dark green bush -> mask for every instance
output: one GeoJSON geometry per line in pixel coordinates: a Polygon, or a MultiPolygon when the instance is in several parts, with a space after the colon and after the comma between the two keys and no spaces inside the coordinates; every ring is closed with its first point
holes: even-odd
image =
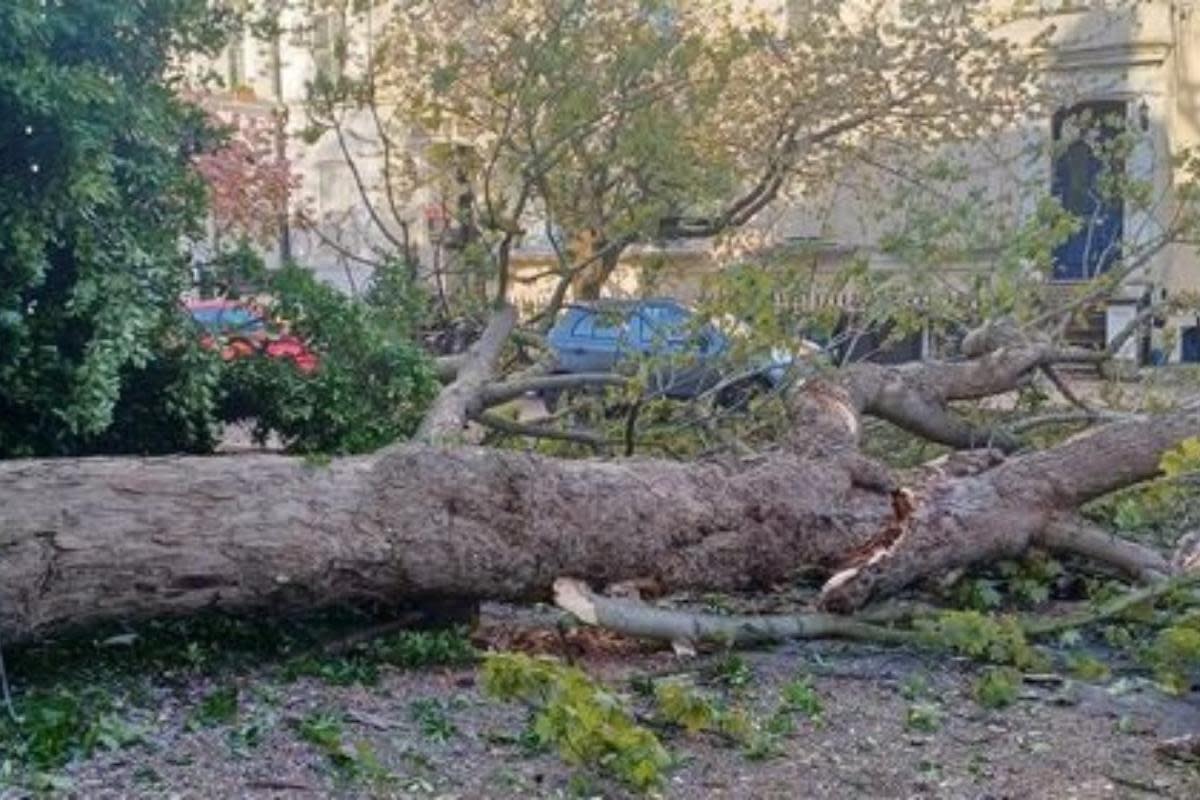
{"type": "Polygon", "coordinates": [[[412,342],[411,293],[387,294],[387,302],[365,302],[348,297],[316,280],[310,271],[291,265],[270,276],[270,311],[316,351],[321,363],[315,372],[305,375],[286,359],[250,358],[231,362],[226,369],[223,417],[228,420],[255,419],[255,437],[262,441],[272,433],[278,434],[289,451],[300,453],[365,453],[411,434],[437,389],[436,377],[426,355],[412,342]]]}
{"type": "Polygon", "coordinates": [[[123,388],[112,415],[112,423],[100,436],[89,442],[86,451],[95,452],[149,454],[188,453],[201,454],[211,452],[219,442],[222,428],[219,418],[223,364],[216,353],[202,348],[192,332],[185,329],[187,339],[165,342],[145,365],[128,369],[122,376],[123,388]]]}
{"type": "MultiPolygon", "coordinates": [[[[236,21],[209,0],[87,1],[48,4],[38,0],[6,0],[0,4],[0,457],[210,451],[219,439],[221,418],[254,416],[260,433],[276,432],[297,452],[362,452],[410,433],[434,387],[433,376],[410,339],[409,320],[421,303],[402,280],[386,273],[367,304],[343,297],[294,267],[267,279],[279,313],[321,353],[322,365],[312,376],[300,375],[289,363],[254,357],[227,365],[197,345],[198,333],[180,310],[179,299],[192,280],[187,242],[203,235],[207,190],[192,165],[194,155],[218,144],[222,138],[199,109],[183,100],[171,76],[174,63],[193,53],[215,53],[236,21]]],[[[240,289],[263,280],[261,260],[247,247],[224,253],[205,273],[206,279],[240,289]]]]}
{"type": "MultiPolygon", "coordinates": [[[[204,187],[189,165],[194,152],[215,138],[202,113],[182,99],[168,76],[180,57],[196,52],[216,52],[230,22],[207,0],[143,0],[139,2],[6,0],[0,4],[0,457],[142,450],[145,441],[125,442],[113,420],[123,403],[128,413],[169,419],[190,416],[211,401],[211,396],[184,398],[191,379],[178,374],[189,356],[163,352],[178,345],[184,328],[177,301],[191,274],[183,242],[203,231],[204,187]],[[149,372],[168,390],[135,398],[127,396],[149,372]]],[[[201,440],[180,442],[187,450],[204,447],[204,425],[198,426],[201,440]]]]}

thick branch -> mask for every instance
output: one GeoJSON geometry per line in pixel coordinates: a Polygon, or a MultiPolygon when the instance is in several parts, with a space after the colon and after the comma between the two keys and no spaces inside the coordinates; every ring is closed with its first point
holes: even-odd
{"type": "Polygon", "coordinates": [[[822,603],[828,609],[847,610],[860,607],[873,596],[891,594],[921,578],[996,559],[1017,556],[1034,543],[1061,514],[1105,494],[1158,476],[1161,454],[1200,431],[1200,409],[1187,409],[1149,419],[1116,423],[1095,429],[1051,448],[1008,461],[979,476],[933,483],[920,493],[916,513],[904,521],[900,534],[881,540],[881,545],[830,581],[824,589],[822,603]]]}
{"type": "Polygon", "coordinates": [[[1035,543],[1050,550],[1074,554],[1115,567],[1138,581],[1150,583],[1169,575],[1172,571],[1167,559],[1154,550],[1114,535],[1081,519],[1069,518],[1054,520],[1035,537],[1035,543]]]}
{"type": "Polygon", "coordinates": [[[983,399],[1011,391],[1021,386],[1033,370],[1056,364],[1096,364],[1108,359],[1105,353],[1080,348],[1060,347],[1048,344],[1032,344],[1003,348],[969,361],[961,362],[926,362],[902,368],[916,380],[929,387],[931,392],[945,402],[983,399]]]}
{"type": "Polygon", "coordinates": [[[516,310],[510,306],[505,306],[494,313],[480,338],[467,352],[458,370],[456,379],[443,389],[421,423],[416,438],[422,442],[443,444],[458,441],[473,409],[478,405],[480,395],[486,383],[491,377],[502,349],[516,323],[516,310]]]}
{"type": "MultiPolygon", "coordinates": [[[[928,440],[960,449],[995,447],[1011,453],[1021,445],[1008,429],[977,426],[957,414],[948,406],[952,401],[978,400],[1012,391],[1028,380],[1035,371],[1059,363],[1096,363],[1105,359],[1105,354],[1073,348],[1062,348],[1046,344],[1016,344],[995,350],[963,362],[928,361],[898,366],[858,363],[846,368],[833,380],[842,387],[844,414],[868,414],[891,422],[928,440]]],[[[992,346],[1009,340],[999,327],[975,340],[972,350],[984,350],[984,338],[992,346]]],[[[811,384],[800,389],[798,405],[809,402],[803,395],[814,390],[811,384]]],[[[857,428],[852,438],[857,443],[857,428]]]]}
{"type": "Polygon", "coordinates": [[[594,386],[623,386],[627,380],[621,376],[611,373],[569,373],[529,377],[494,383],[484,387],[479,396],[480,403],[484,408],[501,404],[533,392],[553,391],[594,386]]]}
{"type": "Polygon", "coordinates": [[[434,367],[439,380],[444,383],[448,383],[452,382],[456,379],[466,360],[466,354],[461,353],[452,355],[439,357],[434,360],[434,367]]]}
{"type": "Polygon", "coordinates": [[[794,639],[838,638],[897,644],[910,644],[921,641],[918,633],[873,624],[831,614],[815,613],[784,615],[719,615],[660,608],[631,600],[601,596],[594,593],[581,581],[561,577],[554,584],[555,603],[583,622],[630,636],[670,641],[713,642],[725,645],[743,645],[794,639]]]}
{"type": "Polygon", "coordinates": [[[864,406],[863,411],[893,423],[902,428],[932,441],[959,449],[996,448],[1008,453],[1015,451],[1020,445],[1019,441],[1004,431],[979,426],[952,412],[940,398],[931,395],[924,387],[912,385],[899,374],[894,374],[890,380],[886,380],[864,406]]]}
{"type": "MultiPolygon", "coordinates": [[[[563,578],[556,581],[554,587],[556,605],[583,622],[630,636],[668,641],[711,642],[723,645],[750,645],[794,639],[846,639],[891,644],[928,646],[937,644],[923,631],[889,626],[873,620],[892,622],[922,617],[936,617],[939,609],[926,606],[895,605],[867,611],[855,618],[821,613],[765,615],[719,615],[655,607],[637,601],[596,595],[581,581],[563,578]]],[[[1134,607],[1195,584],[1200,576],[1186,575],[1156,583],[1118,596],[1099,607],[1055,617],[1032,617],[1020,620],[1023,632],[1031,638],[1042,638],[1113,619],[1134,607]]]]}
{"type": "Polygon", "coordinates": [[[997,470],[998,487],[1002,491],[1015,490],[1018,486],[1034,485],[1060,509],[1073,508],[1114,491],[1157,477],[1160,473],[1161,454],[1200,432],[1200,407],[1154,416],[1109,424],[1078,435],[1058,445],[1009,462],[997,470]]]}

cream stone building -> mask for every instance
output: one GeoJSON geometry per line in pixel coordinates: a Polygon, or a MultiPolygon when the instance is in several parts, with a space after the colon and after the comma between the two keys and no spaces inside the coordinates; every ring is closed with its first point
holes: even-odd
{"type": "MultiPolygon", "coordinates": [[[[375,261],[402,241],[405,231],[388,216],[381,216],[386,232],[372,220],[359,185],[360,181],[372,203],[386,202],[377,189],[382,183],[382,147],[376,130],[366,115],[349,113],[339,137],[328,133],[315,142],[307,142],[309,86],[322,74],[334,76],[350,62],[369,59],[375,38],[377,9],[351,15],[334,10],[313,14],[291,0],[250,0],[258,10],[274,9],[280,34],[269,39],[245,33],[230,43],[218,58],[189,65],[194,80],[205,85],[204,105],[228,121],[243,118],[269,119],[280,126],[282,149],[290,160],[299,184],[291,194],[290,223],[276,247],[266,254],[270,266],[289,258],[309,266],[324,280],[350,292],[360,291],[368,284],[375,261]]],[[[402,214],[416,221],[431,198],[417,195],[400,200],[402,214]]],[[[422,225],[411,226],[412,247],[427,249],[429,242],[422,225]]],[[[397,145],[419,157],[424,142],[405,140],[397,145]]]]}
{"type": "MultiPolygon", "coordinates": [[[[1045,116],[1014,127],[1009,134],[961,153],[975,167],[975,179],[1006,199],[1008,213],[1029,214],[1039,195],[1056,194],[1070,210],[1090,215],[1087,230],[1060,248],[1053,282],[1069,286],[1109,267],[1113,253],[1137,250],[1169,225],[1183,176],[1172,157],[1200,144],[1200,5],[1186,0],[1128,3],[997,1],[996,13],[1014,14],[1002,34],[1037,50],[1045,79],[1059,101],[1045,116]],[[1060,148],[1056,155],[1046,146],[1081,112],[1126,118],[1142,135],[1123,167],[1152,186],[1151,208],[1108,207],[1094,199],[1095,159],[1085,147],[1060,148]],[[1050,27],[1054,31],[1044,41],[1037,38],[1050,27]]],[[[346,290],[361,290],[370,279],[370,263],[402,241],[425,261],[439,258],[445,196],[424,184],[402,197],[385,198],[381,190],[382,147],[369,118],[348,116],[341,138],[328,133],[315,143],[301,146],[297,137],[305,126],[305,88],[320,71],[340,69],[336,42],[345,41],[353,58],[369,60],[380,13],[369,11],[350,18],[330,13],[311,22],[284,18],[282,27],[293,31],[273,43],[247,39],[233,44],[213,68],[222,73],[228,88],[214,101],[240,114],[286,109],[290,152],[303,179],[293,204],[308,208],[316,230],[292,230],[280,248],[346,290]],[[371,214],[359,186],[378,204],[393,203],[406,225],[395,224],[394,215],[371,214]]],[[[779,203],[762,213],[753,232],[765,247],[796,241],[809,243],[810,258],[831,269],[849,257],[865,258],[879,271],[899,268],[880,248],[881,229],[853,190],[854,176],[848,175],[817,197],[779,203]]],[[[1112,338],[1148,303],[1200,291],[1200,260],[1193,242],[1177,242],[1160,249],[1124,281],[1121,291],[1102,311],[1097,336],[1112,338]]],[[[723,261],[707,241],[632,250],[614,284],[614,291],[636,293],[643,287],[642,266],[651,261],[658,264],[656,290],[689,299],[696,295],[704,275],[721,268],[723,261]]],[[[1129,356],[1200,363],[1200,319],[1189,310],[1126,344],[1129,356]]],[[[741,0],[746,12],[775,15],[782,26],[802,20],[804,0],[741,0]]],[[[520,269],[542,270],[552,258],[549,243],[531,230],[513,258],[520,269]]],[[[390,144],[404,149],[417,172],[430,142],[457,142],[453,131],[434,137],[410,135],[390,144]]],[[[518,299],[531,299],[548,288],[521,284],[518,299]]],[[[959,270],[986,269],[986,259],[960,265],[959,270]]],[[[833,298],[823,301],[852,303],[853,297],[833,298]]]]}

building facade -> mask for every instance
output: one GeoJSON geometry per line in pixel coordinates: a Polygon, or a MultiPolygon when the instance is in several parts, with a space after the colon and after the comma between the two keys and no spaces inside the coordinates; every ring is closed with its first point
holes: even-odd
{"type": "MultiPolygon", "coordinates": [[[[994,5],[1005,21],[998,31],[1036,52],[1052,102],[1043,119],[1024,121],[996,140],[959,150],[977,182],[992,189],[1004,214],[1031,214],[1038,197],[1050,194],[1088,223],[1057,250],[1051,283],[1068,288],[1111,268],[1117,254],[1148,253],[1099,312],[1099,337],[1116,337],[1148,302],[1176,301],[1171,315],[1126,344],[1122,354],[1145,360],[1200,362],[1200,320],[1185,299],[1200,291],[1200,262],[1194,242],[1154,243],[1179,210],[1178,187],[1189,178],[1175,157],[1200,143],[1200,10],[1186,0],[1127,3],[1003,1],[994,5]],[[1066,132],[1080,116],[1125,119],[1138,135],[1138,144],[1123,156],[1122,168],[1148,185],[1150,202],[1136,206],[1098,200],[1099,158],[1089,144],[1067,144],[1066,132]]],[[[430,144],[456,145],[453,131],[434,137],[392,133],[381,143],[378,124],[362,112],[346,114],[335,131],[302,145],[302,135],[310,123],[306,101],[309,84],[322,73],[336,73],[349,58],[369,63],[383,12],[369,9],[355,16],[331,12],[312,18],[293,10],[280,12],[283,35],[266,41],[245,37],[209,68],[222,72],[226,89],[213,97],[227,108],[284,110],[289,151],[300,177],[292,211],[304,210],[309,225],[291,229],[276,251],[312,266],[323,278],[353,292],[368,283],[373,264],[402,246],[426,263],[440,258],[454,186],[434,186],[415,177],[408,188],[384,171],[383,147],[404,151],[406,168],[420,176],[430,144]]],[[[775,204],[754,224],[758,242],[767,247],[795,241],[813,243],[816,260],[831,271],[848,258],[866,259],[878,271],[902,267],[880,244],[884,233],[848,174],[817,197],[775,204]]],[[[689,299],[697,294],[703,276],[721,268],[723,259],[706,241],[633,249],[613,281],[613,291],[635,293],[645,287],[644,266],[654,261],[657,290],[689,299]]],[[[514,265],[530,274],[546,268],[553,258],[551,243],[532,230],[514,254],[514,265]]],[[[744,0],[747,11],[779,15],[781,25],[802,23],[804,1],[744,0]]],[[[549,291],[549,285],[517,283],[513,299],[531,301],[549,291]]],[[[988,267],[982,259],[957,265],[964,274],[988,267]]],[[[851,303],[850,297],[831,297],[826,301],[851,303]]]]}

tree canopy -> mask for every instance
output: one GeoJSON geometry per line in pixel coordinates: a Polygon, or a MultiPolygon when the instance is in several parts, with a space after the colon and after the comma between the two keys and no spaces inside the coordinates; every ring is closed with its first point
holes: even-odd
{"type": "MultiPolygon", "coordinates": [[[[131,4],[88,0],[66,3],[15,0],[0,7],[0,353],[0,455],[60,454],[99,446],[124,397],[128,401],[136,373],[152,367],[178,324],[178,298],[190,275],[184,240],[198,231],[204,214],[204,186],[188,164],[210,134],[201,113],[178,97],[171,67],[187,53],[214,52],[230,20],[205,0],[148,0],[131,4]]],[[[180,445],[192,438],[185,432],[209,397],[195,371],[162,374],[161,393],[140,410],[181,432],[180,445]]]]}
{"type": "Polygon", "coordinates": [[[397,228],[395,195],[403,196],[415,182],[401,143],[414,132],[427,137],[430,168],[415,180],[449,197],[456,223],[470,244],[460,250],[468,271],[482,272],[498,296],[512,286],[509,252],[525,238],[542,235],[554,249],[559,287],[548,308],[551,313],[570,286],[577,296],[597,296],[631,244],[719,236],[752,223],[769,204],[817,191],[847,168],[883,151],[913,155],[953,142],[984,136],[1036,108],[1036,76],[1028,55],[1000,36],[988,3],[905,2],[897,13],[881,4],[817,1],[789,10],[788,17],[748,12],[741,5],[683,0],[623,0],[602,4],[548,0],[506,0],[484,4],[454,1],[405,3],[390,15],[365,55],[347,47],[345,70],[313,85],[313,133],[344,136],[350,110],[370,109],[387,165],[380,190],[366,198],[379,229],[397,228]]]}

